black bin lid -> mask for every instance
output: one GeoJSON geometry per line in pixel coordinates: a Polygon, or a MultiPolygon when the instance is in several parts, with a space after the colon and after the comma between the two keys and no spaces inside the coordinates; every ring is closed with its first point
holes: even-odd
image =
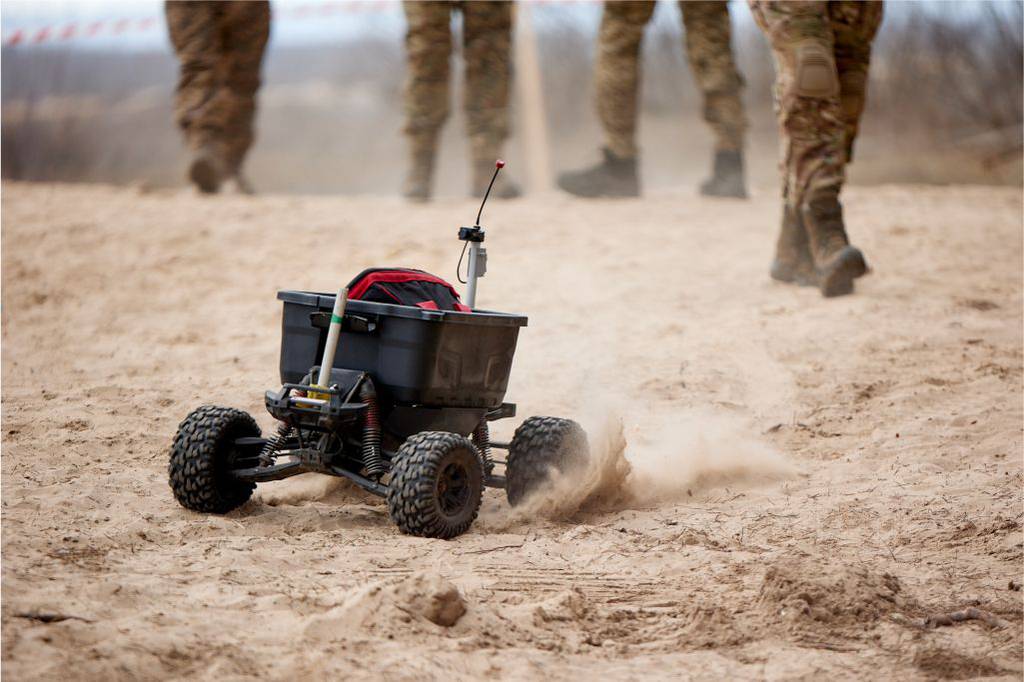
{"type": "MultiPolygon", "coordinates": [[[[527,316],[492,311],[478,310],[470,312],[431,310],[413,306],[407,306],[356,300],[349,300],[346,305],[346,311],[419,320],[430,322],[492,326],[527,327],[528,320],[527,316]]],[[[286,303],[292,303],[329,311],[333,309],[335,294],[294,290],[282,290],[277,292],[277,298],[286,303]]]]}

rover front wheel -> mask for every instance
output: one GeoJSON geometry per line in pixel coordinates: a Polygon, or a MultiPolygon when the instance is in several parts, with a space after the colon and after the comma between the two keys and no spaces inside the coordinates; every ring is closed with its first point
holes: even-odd
{"type": "Polygon", "coordinates": [[[171,448],[168,470],[170,486],[177,501],[183,506],[194,511],[221,514],[236,508],[248,500],[255,488],[254,484],[238,480],[231,476],[230,469],[237,455],[235,440],[242,437],[259,437],[260,428],[248,413],[232,408],[207,405],[196,409],[181,422],[171,448]]]}
{"type": "Polygon", "coordinates": [[[468,438],[450,432],[422,432],[407,439],[397,452],[393,466],[387,498],[391,518],[403,533],[424,537],[449,539],[465,532],[476,518],[481,503],[483,487],[483,473],[480,454],[468,438]]]}

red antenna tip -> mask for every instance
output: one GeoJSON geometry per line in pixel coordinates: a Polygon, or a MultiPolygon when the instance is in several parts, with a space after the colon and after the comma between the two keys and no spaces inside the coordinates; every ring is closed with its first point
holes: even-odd
{"type": "Polygon", "coordinates": [[[500,159],[498,159],[495,164],[496,168],[500,169],[504,167],[505,165],[505,161],[500,159]]]}

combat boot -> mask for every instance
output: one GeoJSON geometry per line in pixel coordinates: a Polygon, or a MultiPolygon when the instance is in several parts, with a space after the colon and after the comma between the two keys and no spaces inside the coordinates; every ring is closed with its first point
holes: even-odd
{"type": "Polygon", "coordinates": [[[640,193],[636,158],[622,158],[617,156],[609,149],[603,148],[603,161],[594,166],[576,171],[563,172],[558,178],[557,184],[564,190],[574,195],[587,198],[610,197],[637,197],[640,193]]]}
{"type": "Polygon", "coordinates": [[[770,276],[778,281],[806,286],[817,286],[817,279],[809,248],[809,244],[806,231],[796,211],[790,205],[784,204],[781,227],[776,246],[776,253],[770,269],[770,276]]]}
{"type": "MultiPolygon", "coordinates": [[[[473,173],[471,197],[476,198],[482,198],[494,174],[496,157],[477,160],[473,162],[473,173]]],[[[500,173],[496,180],[490,196],[494,198],[505,199],[511,199],[520,197],[522,193],[518,185],[504,173],[500,173]]]]}
{"type": "Polygon", "coordinates": [[[700,194],[707,196],[738,198],[748,198],[745,186],[743,156],[741,151],[735,150],[717,150],[714,157],[712,176],[700,185],[700,194]]]}
{"type": "Polygon", "coordinates": [[[424,202],[429,201],[432,195],[432,181],[435,158],[434,150],[418,150],[413,153],[410,167],[403,186],[403,196],[408,200],[414,202],[424,202]]]}
{"type": "Polygon", "coordinates": [[[845,230],[841,205],[838,199],[838,190],[827,190],[814,194],[801,206],[801,216],[807,235],[811,255],[819,287],[823,296],[830,297],[852,293],[854,279],[864,275],[868,270],[864,257],[860,250],[850,244],[845,230]]]}
{"type": "Polygon", "coordinates": [[[188,178],[202,193],[215,193],[219,190],[225,174],[225,168],[220,156],[211,144],[201,144],[192,153],[188,168],[188,178]]]}

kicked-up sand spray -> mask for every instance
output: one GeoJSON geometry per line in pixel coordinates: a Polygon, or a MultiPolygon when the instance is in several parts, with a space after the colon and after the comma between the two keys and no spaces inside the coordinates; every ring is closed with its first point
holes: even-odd
{"type": "Polygon", "coordinates": [[[660,416],[656,421],[663,426],[626,429],[622,418],[607,410],[592,410],[582,423],[588,435],[590,458],[585,468],[562,476],[553,470],[550,485],[540,490],[511,511],[500,525],[513,524],[540,516],[551,519],[567,518],[580,511],[605,511],[678,502],[702,491],[723,486],[741,487],[768,483],[795,475],[796,470],[781,454],[761,439],[750,425],[737,416],[710,411],[693,411],[660,416]]]}

